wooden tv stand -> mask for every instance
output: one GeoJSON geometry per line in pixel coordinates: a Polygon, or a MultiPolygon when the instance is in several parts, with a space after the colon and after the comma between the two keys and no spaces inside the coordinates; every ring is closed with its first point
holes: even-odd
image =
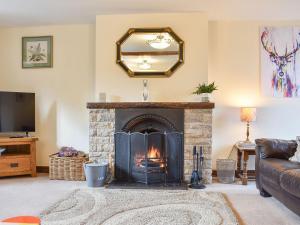
{"type": "Polygon", "coordinates": [[[6,148],[6,152],[5,150],[0,157],[0,177],[8,176],[25,175],[30,175],[35,178],[36,174],[36,142],[39,138],[31,137],[14,138],[4,137],[0,137],[0,147],[6,148]]]}

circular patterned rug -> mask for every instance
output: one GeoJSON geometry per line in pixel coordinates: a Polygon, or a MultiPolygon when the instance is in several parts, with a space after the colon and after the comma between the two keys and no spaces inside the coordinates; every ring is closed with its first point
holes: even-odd
{"type": "Polygon", "coordinates": [[[104,189],[81,189],[73,192],[67,198],[60,201],[41,214],[42,222],[43,225],[237,225],[238,221],[225,199],[221,193],[207,192],[194,190],[182,191],[150,190],[126,190],[104,189]]]}

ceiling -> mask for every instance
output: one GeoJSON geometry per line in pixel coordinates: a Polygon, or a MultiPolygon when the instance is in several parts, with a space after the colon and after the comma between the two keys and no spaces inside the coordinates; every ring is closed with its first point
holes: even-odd
{"type": "Polygon", "coordinates": [[[0,26],[23,26],[78,23],[95,23],[95,15],[104,14],[146,13],[163,12],[179,12],[200,11],[207,12],[209,20],[217,20],[221,19],[230,20],[300,20],[300,0],[151,0],[60,0],[0,0],[0,26]]]}

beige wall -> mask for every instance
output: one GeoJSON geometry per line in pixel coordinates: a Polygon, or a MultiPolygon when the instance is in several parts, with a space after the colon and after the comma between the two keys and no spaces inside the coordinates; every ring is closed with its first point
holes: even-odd
{"type": "MultiPolygon", "coordinates": [[[[299,99],[274,99],[261,96],[260,87],[259,52],[259,27],[265,25],[293,25],[300,22],[237,21],[208,21],[205,14],[199,13],[189,14],[145,14],[97,16],[96,29],[96,79],[95,96],[100,92],[106,92],[109,98],[113,96],[120,97],[119,101],[141,101],[142,84],[141,79],[129,78],[125,73],[115,62],[115,42],[131,27],[153,27],[170,26],[185,42],[185,63],[171,78],[163,79],[149,79],[151,101],[181,101],[196,100],[190,94],[196,84],[207,80],[216,82],[220,90],[215,92],[213,100],[217,103],[214,111],[213,130],[213,168],[217,158],[227,158],[234,143],[245,139],[246,126],[239,119],[239,106],[258,106],[257,121],[251,125],[251,136],[252,140],[259,137],[288,138],[295,138],[300,122],[297,118],[300,108],[299,99]]],[[[254,164],[252,158],[250,163],[252,169],[254,164]]]]}
{"type": "Polygon", "coordinates": [[[261,96],[260,89],[259,52],[259,26],[264,25],[299,25],[300,22],[272,22],[222,21],[208,22],[206,15],[201,13],[149,14],[113,15],[97,16],[95,32],[93,25],[78,25],[6,28],[0,29],[0,90],[21,91],[31,91],[36,93],[36,114],[37,130],[36,134],[40,139],[38,146],[38,165],[48,165],[48,154],[55,152],[61,145],[69,145],[88,151],[88,115],[84,105],[100,92],[106,92],[109,98],[113,96],[122,96],[121,101],[141,101],[142,79],[129,78],[125,72],[115,63],[116,51],[115,42],[131,27],[153,27],[170,26],[185,42],[185,64],[174,73],[172,77],[164,79],[149,79],[151,101],[182,101],[195,100],[191,93],[194,87],[199,83],[207,80],[216,82],[219,89],[214,95],[215,107],[213,124],[213,163],[218,158],[227,157],[234,142],[245,139],[245,125],[239,121],[239,106],[258,106],[257,121],[251,125],[251,138],[263,137],[286,138],[295,138],[299,133],[300,121],[297,117],[300,111],[300,99],[274,99],[261,96]],[[50,69],[21,69],[21,36],[45,35],[54,35],[54,67],[50,69]],[[94,77],[94,67],[96,72],[94,77]]]}
{"type": "Polygon", "coordinates": [[[68,25],[64,26],[22,27],[0,29],[0,91],[13,91],[36,92],[36,136],[40,138],[37,147],[37,164],[41,166],[48,165],[48,155],[57,151],[59,147],[66,145],[72,146],[87,151],[88,149],[88,113],[85,106],[87,101],[91,100],[93,94],[94,68],[94,25],[68,25]],[[54,68],[32,69],[21,69],[21,40],[22,36],[38,36],[41,35],[52,35],[54,39],[54,68]]]}
{"type": "MultiPolygon", "coordinates": [[[[239,120],[239,106],[257,106],[257,121],[251,124],[251,140],[261,137],[291,139],[295,139],[296,135],[300,135],[299,131],[300,123],[299,117],[300,107],[300,99],[278,99],[265,97],[261,95],[260,86],[260,73],[259,26],[272,25],[296,25],[300,22],[258,22],[236,21],[219,21],[215,22],[209,22],[209,80],[217,83],[219,90],[214,95],[214,100],[217,106],[214,112],[213,131],[213,159],[226,157],[230,152],[232,145],[237,141],[245,139],[246,125],[239,120]]],[[[251,167],[254,165],[252,160],[251,167]]]]}
{"type": "Polygon", "coordinates": [[[183,101],[192,100],[191,92],[199,82],[203,82],[207,80],[207,38],[208,26],[206,14],[201,13],[183,13],[175,14],[171,13],[169,14],[142,14],[120,15],[105,15],[97,16],[96,23],[96,82],[95,93],[97,97],[100,92],[106,92],[108,97],[113,96],[121,97],[120,101],[141,101],[142,97],[142,78],[130,78],[116,63],[116,41],[120,39],[129,28],[140,27],[163,27],[170,26],[185,42],[185,62],[170,78],[160,79],[155,78],[149,79],[150,101],[183,101]]]}

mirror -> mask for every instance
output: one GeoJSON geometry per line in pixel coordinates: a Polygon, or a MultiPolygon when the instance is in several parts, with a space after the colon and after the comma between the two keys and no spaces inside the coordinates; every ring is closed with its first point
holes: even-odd
{"type": "Polygon", "coordinates": [[[183,62],[183,46],[184,42],[173,32],[171,28],[130,28],[127,32],[117,43],[117,63],[127,72],[129,76],[136,77],[169,77],[183,62]]]}

